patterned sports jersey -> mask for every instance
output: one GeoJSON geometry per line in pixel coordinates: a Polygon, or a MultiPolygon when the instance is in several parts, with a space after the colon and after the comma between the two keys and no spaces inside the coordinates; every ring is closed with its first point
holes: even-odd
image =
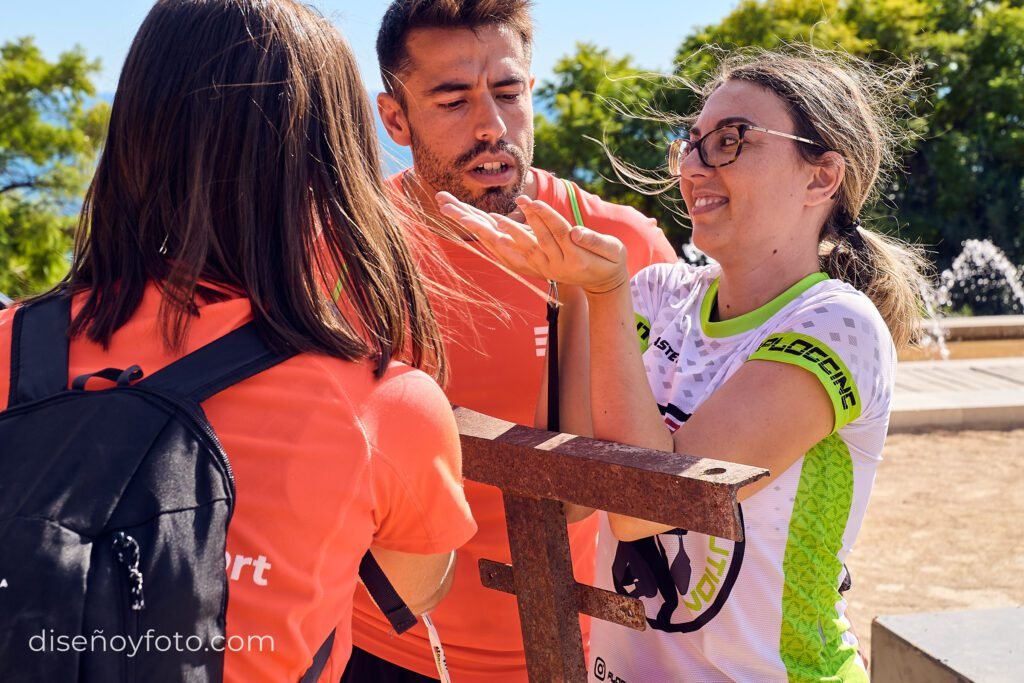
{"type": "Polygon", "coordinates": [[[811,274],[759,309],[727,321],[710,322],[717,295],[718,266],[694,267],[680,263],[647,267],[633,278],[632,290],[646,373],[668,428],[674,431],[748,359],[791,363],[812,372],[827,390],[835,409],[834,432],[814,446],[771,484],[741,503],[746,540],[738,543],[681,529],[628,543],[615,539],[603,514],[597,561],[597,586],[643,600],[649,625],[643,633],[594,619],[589,668],[591,681],[641,683],[652,681],[867,681],[845,613],[846,604],[838,590],[846,572],[842,564],[861,526],[887,430],[897,354],[881,315],[867,297],[850,286],[821,273],[811,274]]]}

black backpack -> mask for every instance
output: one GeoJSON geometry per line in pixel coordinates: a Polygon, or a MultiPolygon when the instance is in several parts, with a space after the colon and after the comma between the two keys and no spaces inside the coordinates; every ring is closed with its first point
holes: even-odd
{"type": "MultiPolygon", "coordinates": [[[[209,397],[290,357],[269,351],[251,322],[144,379],[141,368],[107,369],[77,378],[67,390],[69,298],[55,296],[18,308],[13,319],[9,405],[0,415],[0,679],[7,681],[222,681],[228,587],[225,558],[226,535],[234,507],[235,490],[230,462],[199,405],[209,397]],[[109,391],[84,391],[86,380],[98,376],[117,382],[109,391]]],[[[399,632],[417,623],[367,552],[360,570],[368,587],[399,632]]],[[[319,650],[302,681],[317,681],[333,646],[333,631],[319,650]]]]}

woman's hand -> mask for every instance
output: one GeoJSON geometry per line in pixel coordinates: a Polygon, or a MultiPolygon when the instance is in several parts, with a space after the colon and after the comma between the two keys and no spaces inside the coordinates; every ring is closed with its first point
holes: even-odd
{"type": "Polygon", "coordinates": [[[445,191],[436,195],[441,212],[477,237],[501,264],[520,274],[579,286],[588,293],[599,294],[614,290],[628,282],[625,246],[616,238],[598,233],[581,226],[572,226],[556,211],[546,203],[521,196],[516,200],[527,221],[527,226],[500,215],[487,213],[461,202],[445,191]]]}

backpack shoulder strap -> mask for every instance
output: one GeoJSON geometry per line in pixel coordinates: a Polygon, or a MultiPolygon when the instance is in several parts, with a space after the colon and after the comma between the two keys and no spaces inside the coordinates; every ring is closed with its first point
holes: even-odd
{"type": "Polygon", "coordinates": [[[140,382],[139,386],[167,392],[188,398],[198,403],[231,386],[291,358],[295,353],[279,354],[269,349],[258,333],[254,322],[249,322],[160,370],[140,382]]]}
{"type": "Polygon", "coordinates": [[[397,592],[371,553],[367,551],[360,562],[359,575],[364,585],[378,607],[385,616],[397,634],[402,634],[417,624],[418,620],[397,592]]]}
{"type": "Polygon", "coordinates": [[[299,683],[317,683],[320,679],[332,652],[337,629],[333,629],[314,655],[313,660],[309,668],[299,680],[299,683]]]}
{"type": "Polygon", "coordinates": [[[63,295],[56,295],[26,305],[16,309],[13,320],[9,395],[8,408],[52,395],[67,389],[69,348],[68,329],[70,321],[71,304],[70,297],[63,295]]]}
{"type": "MultiPolygon", "coordinates": [[[[406,605],[369,551],[367,551],[361,561],[359,569],[359,575],[367,590],[380,610],[384,613],[396,634],[402,634],[418,623],[417,618],[406,605]]],[[[320,678],[333,648],[336,632],[335,628],[327,637],[315,654],[311,665],[301,678],[299,683],[316,683],[320,678]]]]}

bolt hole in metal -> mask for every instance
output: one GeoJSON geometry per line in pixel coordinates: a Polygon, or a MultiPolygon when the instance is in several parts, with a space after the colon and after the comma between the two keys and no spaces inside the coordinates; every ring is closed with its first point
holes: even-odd
{"type": "Polygon", "coordinates": [[[726,468],[717,467],[713,468],[709,468],[702,473],[705,475],[718,475],[726,473],[726,468]]]}

